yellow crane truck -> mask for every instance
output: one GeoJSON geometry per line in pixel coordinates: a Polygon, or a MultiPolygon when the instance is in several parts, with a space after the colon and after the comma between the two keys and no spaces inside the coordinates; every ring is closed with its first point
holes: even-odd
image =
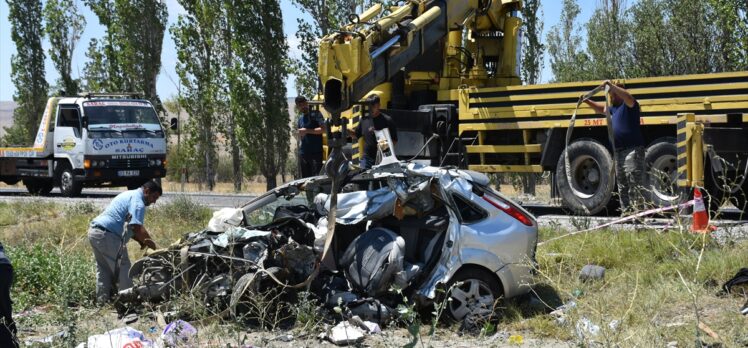
{"type": "MultiPolygon", "coordinates": [[[[518,71],[521,35],[520,0],[421,0],[390,8],[388,14],[382,15],[383,7],[377,4],[360,14],[351,14],[350,23],[320,40],[318,69],[322,92],[322,105],[332,119],[350,120],[351,124],[334,122],[350,129],[367,113],[364,98],[374,94],[380,97],[384,109],[396,122],[400,139],[395,148],[398,157],[429,161],[433,164],[456,165],[484,173],[538,173],[549,171],[552,175],[552,187],[567,209],[577,214],[595,214],[616,205],[612,150],[608,138],[606,119],[585,106],[579,109],[571,141],[566,148],[565,135],[579,97],[602,83],[597,81],[522,86],[518,71]],[[568,151],[571,173],[567,179],[563,156],[568,151]]],[[[745,212],[748,168],[748,72],[627,79],[622,81],[640,103],[642,129],[647,143],[648,187],[653,204],[661,206],[684,202],[694,187],[700,187],[711,197],[710,206],[716,208],[728,199],[745,212]]],[[[359,144],[352,144],[352,158],[357,160],[359,144]]]]}

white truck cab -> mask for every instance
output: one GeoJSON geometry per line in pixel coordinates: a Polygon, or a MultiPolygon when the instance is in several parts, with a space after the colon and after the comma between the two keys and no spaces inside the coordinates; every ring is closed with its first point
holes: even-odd
{"type": "Polygon", "coordinates": [[[164,177],[166,173],[166,142],[165,133],[155,109],[150,102],[131,94],[96,94],[90,93],[75,97],[49,98],[33,147],[20,147],[0,148],[0,180],[12,185],[21,180],[31,194],[47,194],[57,185],[63,195],[71,197],[79,195],[83,187],[124,186],[134,188],[151,179],[164,177]]]}

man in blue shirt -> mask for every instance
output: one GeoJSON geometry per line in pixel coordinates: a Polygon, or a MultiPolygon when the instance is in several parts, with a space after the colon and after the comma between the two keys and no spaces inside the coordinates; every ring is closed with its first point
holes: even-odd
{"type": "Polygon", "coordinates": [[[0,243],[0,347],[18,347],[18,342],[16,336],[16,327],[12,317],[12,302],[10,298],[10,290],[13,279],[13,269],[10,260],[6,255],[2,243],[0,243]]]}
{"type": "Polygon", "coordinates": [[[88,238],[93,249],[97,267],[96,278],[96,299],[99,304],[103,304],[111,300],[112,290],[122,290],[132,287],[132,281],[128,275],[131,264],[128,255],[126,244],[131,238],[138,242],[143,250],[146,246],[156,250],[156,246],[150,235],[144,226],[145,212],[146,207],[156,202],[162,194],[162,188],[154,181],[148,181],[140,188],[123,192],[116,196],[105,210],[98,216],[91,221],[88,233],[88,238]]]}
{"type": "MultiPolygon", "coordinates": [[[[609,86],[610,96],[610,109],[617,161],[616,166],[616,174],[622,212],[627,209],[634,210],[644,207],[643,187],[645,183],[645,152],[644,148],[645,142],[640,126],[640,106],[637,100],[627,91],[622,83],[614,84],[609,80],[605,80],[601,86],[609,86]]],[[[584,100],[598,114],[605,114],[605,105],[591,100],[584,100]]]]}
{"type": "Polygon", "coordinates": [[[322,114],[318,111],[310,110],[308,102],[306,98],[302,96],[298,96],[295,100],[296,107],[301,113],[297,121],[297,131],[299,144],[298,151],[300,169],[302,177],[318,176],[322,166],[322,157],[323,153],[322,144],[322,136],[324,129],[324,122],[322,114]]]}

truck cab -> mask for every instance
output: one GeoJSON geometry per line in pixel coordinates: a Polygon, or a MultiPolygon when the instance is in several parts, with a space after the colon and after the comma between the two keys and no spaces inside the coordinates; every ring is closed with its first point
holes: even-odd
{"type": "Polygon", "coordinates": [[[71,197],[80,195],[82,187],[110,187],[125,186],[131,189],[139,186],[148,180],[165,177],[166,147],[165,131],[151,102],[130,94],[95,94],[90,93],[75,97],[50,98],[32,148],[0,148],[0,180],[10,184],[22,181],[31,194],[47,194],[56,186],[60,188],[62,195],[71,197]]]}

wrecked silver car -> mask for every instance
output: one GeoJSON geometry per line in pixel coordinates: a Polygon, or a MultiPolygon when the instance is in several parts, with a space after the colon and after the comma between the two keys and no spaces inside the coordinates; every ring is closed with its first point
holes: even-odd
{"type": "Polygon", "coordinates": [[[525,210],[489,187],[489,180],[485,175],[470,171],[400,162],[350,174],[343,180],[334,210],[331,215],[331,180],[325,176],[297,180],[275,189],[251,201],[224,221],[223,227],[186,235],[180,242],[137,261],[130,271],[136,286],[122,293],[131,299],[164,300],[180,291],[204,296],[206,303],[214,303],[234,312],[242,299],[272,287],[286,291],[307,290],[317,295],[320,302],[330,308],[342,305],[365,320],[383,321],[393,315],[393,309],[402,298],[391,300],[393,292],[404,294],[418,305],[425,306],[446,298],[446,313],[457,321],[472,315],[487,315],[493,312],[497,300],[521,295],[529,291],[537,241],[538,229],[536,219],[525,210]],[[334,227],[327,219],[334,215],[334,227]]]}

